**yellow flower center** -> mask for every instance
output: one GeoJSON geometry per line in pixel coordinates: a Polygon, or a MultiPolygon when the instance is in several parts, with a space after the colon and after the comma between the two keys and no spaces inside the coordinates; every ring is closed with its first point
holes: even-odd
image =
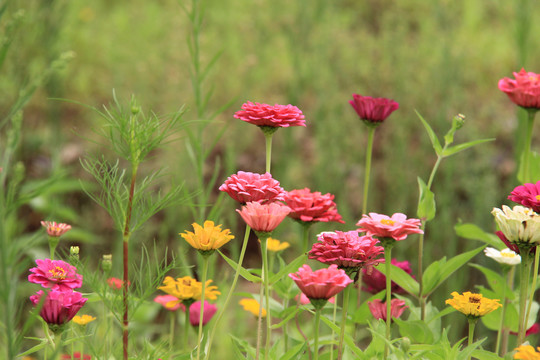
{"type": "Polygon", "coordinates": [[[395,224],[395,221],[394,221],[390,219],[382,219],[380,222],[384,225],[390,225],[390,226],[395,224]]]}
{"type": "Polygon", "coordinates": [[[512,258],[516,256],[516,254],[514,253],[502,252],[499,254],[503,257],[512,258]]]}
{"type": "Polygon", "coordinates": [[[53,269],[49,270],[49,272],[53,278],[62,280],[66,278],[66,270],[58,266],[57,266],[53,269]]]}
{"type": "Polygon", "coordinates": [[[480,297],[472,296],[468,298],[469,302],[469,303],[473,303],[477,304],[481,303],[481,299],[480,297]]]}
{"type": "Polygon", "coordinates": [[[536,195],[535,199],[536,197],[536,200],[539,200],[540,202],[540,195],[536,195]]]}

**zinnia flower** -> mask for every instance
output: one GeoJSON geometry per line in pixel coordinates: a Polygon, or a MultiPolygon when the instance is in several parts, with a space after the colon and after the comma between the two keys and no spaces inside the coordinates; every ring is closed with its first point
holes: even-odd
{"type": "MultiPolygon", "coordinates": [[[[192,326],[199,326],[201,307],[201,301],[197,301],[190,305],[189,321],[192,326]]],[[[205,300],[204,308],[203,321],[203,326],[207,324],[212,318],[217,311],[217,307],[215,304],[211,304],[205,300]]]]}
{"type": "Polygon", "coordinates": [[[423,232],[420,228],[422,222],[418,219],[407,219],[406,215],[401,213],[396,213],[389,217],[390,216],[374,213],[369,213],[369,216],[364,214],[361,220],[356,225],[361,227],[358,231],[366,231],[368,235],[375,236],[381,238],[392,238],[397,241],[405,240],[409,234],[423,234],[423,232]]]}
{"type": "Polygon", "coordinates": [[[319,192],[312,192],[307,188],[304,189],[293,190],[286,193],[285,198],[285,204],[291,208],[291,211],[288,217],[306,222],[335,222],[344,223],[341,216],[338,212],[334,201],[334,195],[328,193],[323,195],[319,192]]]}
{"type": "Polygon", "coordinates": [[[501,305],[498,299],[492,300],[482,296],[484,295],[467,292],[460,294],[456,292],[452,292],[453,299],[448,299],[444,302],[451,306],[465,315],[470,318],[477,318],[485,315],[503,306],[501,305]]]}
{"type": "Polygon", "coordinates": [[[279,181],[273,179],[270,173],[261,174],[248,172],[239,171],[238,173],[230,176],[219,188],[220,191],[224,191],[233,199],[244,205],[248,202],[261,202],[284,201],[285,190],[280,185],[279,181]]]}
{"type": "Polygon", "coordinates": [[[212,251],[219,248],[234,238],[229,229],[222,230],[220,225],[215,226],[213,221],[208,220],[204,222],[204,227],[201,227],[198,223],[193,223],[194,232],[187,231],[184,233],[180,234],[192,247],[204,252],[208,251],[212,251]]]}
{"type": "Polygon", "coordinates": [[[502,209],[494,208],[492,212],[499,227],[509,242],[521,246],[523,245],[528,246],[538,245],[540,241],[540,216],[530,209],[519,205],[511,209],[503,204],[502,209]]]}
{"type": "Polygon", "coordinates": [[[93,321],[97,319],[96,318],[86,314],[85,314],[81,316],[77,315],[72,318],[73,322],[79,325],[80,325],[84,326],[93,321]]]}
{"type": "Polygon", "coordinates": [[[515,252],[507,248],[500,251],[494,248],[488,247],[484,249],[485,255],[493,259],[501,264],[512,265],[516,265],[521,263],[521,256],[515,252]]]}
{"type": "Polygon", "coordinates": [[[362,96],[357,94],[353,94],[353,100],[348,101],[355,110],[360,118],[367,123],[377,124],[381,123],[393,112],[399,108],[399,104],[391,99],[383,98],[374,98],[367,96],[362,96]]]}
{"type": "MultiPolygon", "coordinates": [[[[516,347],[517,352],[512,359],[531,360],[540,360],[540,353],[536,351],[535,350],[533,346],[529,345],[520,345],[517,349],[516,347]]],[[[540,347],[536,348],[540,351],[540,347]]]]}
{"type": "Polygon", "coordinates": [[[91,355],[85,354],[82,355],[82,357],[80,352],[75,352],[72,354],[63,354],[61,357],[62,360],[92,360],[91,355]]]}
{"type": "Polygon", "coordinates": [[[287,242],[280,242],[279,240],[272,238],[267,238],[267,250],[273,252],[278,252],[286,249],[290,247],[290,244],[287,242]]]}
{"type": "MultiPolygon", "coordinates": [[[[260,309],[260,305],[258,301],[254,299],[250,298],[244,298],[239,301],[239,303],[244,309],[245,310],[251,313],[256,316],[260,315],[259,314],[260,309]]],[[[266,309],[262,308],[262,318],[266,317],[266,309]]]]}
{"type": "Polygon", "coordinates": [[[81,287],[83,276],[77,273],[77,268],[61,260],[41,259],[36,260],[37,267],[31,268],[29,271],[33,273],[28,276],[28,281],[33,283],[40,284],[45,288],[49,288],[53,290],[63,291],[70,290],[81,287]]]}
{"type": "Polygon", "coordinates": [[[325,232],[320,234],[318,238],[318,242],[314,244],[308,254],[310,259],[315,259],[323,263],[330,264],[335,264],[340,268],[345,269],[349,275],[351,271],[355,271],[362,267],[368,268],[368,271],[383,260],[378,257],[384,253],[383,247],[375,245],[380,242],[369,235],[359,237],[358,231],[353,231],[345,232],[337,231],[335,232],[325,232]]]}
{"type": "MultiPolygon", "coordinates": [[[[121,279],[113,277],[107,279],[107,283],[110,288],[115,290],[119,290],[123,288],[124,281],[121,279]]],[[[129,287],[130,283],[128,280],[128,285],[129,287]]]]}
{"type": "Polygon", "coordinates": [[[536,184],[528,183],[516,187],[511,193],[508,197],[508,199],[531,209],[536,212],[540,212],[540,180],[536,184]]]}
{"type": "MultiPolygon", "coordinates": [[[[368,306],[372,314],[375,319],[383,319],[385,322],[387,319],[387,303],[383,303],[381,299],[376,299],[372,301],[368,301],[368,306]]],[[[409,306],[405,306],[405,301],[398,299],[391,299],[391,318],[399,318],[407,307],[409,306]]]]}
{"type": "MultiPolygon", "coordinates": [[[[53,290],[47,293],[40,312],[40,316],[50,325],[62,325],[70,321],[82,307],[86,303],[87,299],[82,297],[81,293],[70,290],[62,291],[53,290]]],[[[38,304],[45,293],[41,290],[36,293],[37,294],[31,296],[30,299],[34,305],[38,304]]]]}
{"type": "MultiPolygon", "coordinates": [[[[295,300],[300,302],[300,304],[305,305],[309,304],[311,303],[309,299],[305,294],[301,292],[301,293],[295,296],[295,300]]],[[[335,303],[335,296],[328,299],[329,304],[330,303],[335,303]]]]}
{"type": "Polygon", "coordinates": [[[511,101],[517,105],[529,109],[540,109],[540,75],[532,72],[527,72],[522,68],[519,73],[514,72],[513,74],[515,79],[505,78],[501,79],[498,84],[499,89],[508,95],[511,101]]]}
{"type": "MultiPolygon", "coordinates": [[[[528,336],[536,334],[540,332],[540,324],[538,323],[534,323],[533,325],[526,330],[525,336],[528,336]]],[[[510,331],[510,334],[517,336],[519,334],[516,332],[510,331]]]]}
{"type": "Polygon", "coordinates": [[[48,221],[41,221],[41,225],[46,228],[47,232],[50,237],[59,237],[64,234],[71,229],[71,225],[63,223],[59,223],[48,221]]]}
{"type": "Polygon", "coordinates": [[[154,302],[161,304],[164,308],[170,311],[175,311],[179,309],[180,308],[182,308],[182,311],[185,311],[185,305],[181,304],[179,299],[174,296],[170,295],[159,295],[154,298],[154,302]]]}
{"type": "Polygon", "coordinates": [[[255,231],[269,233],[273,231],[283,220],[290,212],[290,208],[280,203],[275,203],[263,204],[256,202],[249,202],[240,210],[236,210],[250,227],[255,231]]]}
{"type": "MultiPolygon", "coordinates": [[[[368,269],[362,269],[363,273],[362,279],[362,283],[366,285],[366,288],[363,288],[368,292],[374,294],[386,289],[386,277],[383,273],[376,269],[375,268],[369,276],[367,273],[368,269]]],[[[411,274],[412,270],[409,261],[404,261],[400,262],[395,259],[391,259],[391,264],[396,266],[404,270],[407,274],[411,274]]],[[[391,293],[403,294],[407,292],[403,289],[393,281],[391,283],[391,293]]]]}
{"type": "MultiPolygon", "coordinates": [[[[164,285],[157,288],[175,297],[180,301],[189,300],[195,301],[196,300],[200,300],[202,292],[202,283],[188,276],[175,279],[167,275],[163,282],[164,285]]],[[[217,296],[221,294],[214,285],[210,285],[213,280],[207,280],[205,288],[205,299],[216,300],[217,296]]],[[[172,304],[168,305],[172,307],[172,304]]]]}
{"type": "Polygon", "coordinates": [[[279,127],[301,126],[305,126],[305,118],[300,109],[292,105],[272,105],[248,102],[242,105],[242,109],[234,114],[234,117],[241,120],[258,126],[279,127]]]}
{"type": "Polygon", "coordinates": [[[327,300],[340,292],[353,282],[342,269],[338,269],[337,265],[333,264],[329,268],[312,271],[309,265],[304,265],[295,273],[290,273],[289,277],[293,279],[302,292],[310,299],[323,299],[327,300]]]}

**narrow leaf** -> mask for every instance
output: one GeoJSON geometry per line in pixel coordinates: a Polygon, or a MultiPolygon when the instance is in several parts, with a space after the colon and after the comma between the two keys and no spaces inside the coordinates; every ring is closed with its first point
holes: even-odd
{"type": "MultiPolygon", "coordinates": [[[[417,295],[419,291],[419,285],[417,281],[409,274],[407,274],[404,270],[394,265],[390,265],[392,266],[391,271],[391,280],[397,284],[410,294],[417,295]]],[[[378,266],[377,270],[386,275],[385,272],[385,266],[378,266]]]]}
{"type": "Polygon", "coordinates": [[[415,110],[416,113],[422,122],[426,130],[427,131],[433,147],[437,155],[440,156],[442,155],[442,148],[440,143],[435,133],[425,119],[421,116],[419,112],[415,110]]]}
{"type": "Polygon", "coordinates": [[[291,262],[285,267],[283,268],[277,273],[270,277],[270,284],[273,284],[278,281],[283,277],[288,275],[290,273],[297,272],[300,267],[300,266],[306,262],[307,256],[306,254],[302,254],[291,262]]]}
{"type": "Polygon", "coordinates": [[[419,198],[417,212],[417,216],[421,219],[425,221],[430,221],[435,217],[436,211],[436,205],[435,201],[434,194],[427,186],[425,182],[419,177],[417,177],[419,188],[419,198]]]}
{"type": "Polygon", "coordinates": [[[506,248],[506,245],[495,235],[484,231],[475,224],[467,223],[455,224],[454,229],[458,236],[468,239],[478,240],[483,242],[490,246],[495,248],[499,250],[506,248]]]}
{"type": "Polygon", "coordinates": [[[448,148],[443,151],[442,156],[446,157],[450,156],[474,146],[483,143],[493,141],[495,140],[495,138],[492,138],[488,139],[482,139],[469,142],[453,146],[448,148]]]}
{"type": "MultiPolygon", "coordinates": [[[[239,274],[245,279],[251,282],[255,283],[259,283],[261,282],[261,278],[250,273],[248,270],[241,266],[240,269],[239,274]]],[[[236,262],[229,258],[220,251],[218,249],[218,252],[227,263],[228,263],[235,271],[238,265],[236,262]]]]}

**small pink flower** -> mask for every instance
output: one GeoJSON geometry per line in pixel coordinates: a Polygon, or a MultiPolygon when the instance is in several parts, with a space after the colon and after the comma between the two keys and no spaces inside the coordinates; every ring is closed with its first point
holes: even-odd
{"type": "MultiPolygon", "coordinates": [[[[107,283],[110,288],[114,290],[118,290],[122,289],[124,282],[122,279],[112,277],[108,279],[107,278],[107,283]]],[[[130,283],[128,280],[128,285],[129,287],[130,283]]]]}
{"type": "Polygon", "coordinates": [[[305,126],[305,118],[301,111],[296,106],[290,105],[272,105],[248,102],[242,105],[242,110],[235,113],[234,117],[243,121],[259,126],[280,127],[301,126],[305,126]]]}
{"type": "MultiPolygon", "coordinates": [[[[386,276],[376,269],[369,275],[367,273],[367,269],[363,269],[363,274],[362,281],[366,286],[365,290],[370,293],[375,294],[381,291],[386,289],[386,276]]],[[[407,261],[399,262],[395,259],[391,259],[391,264],[396,266],[404,270],[407,274],[411,274],[412,270],[409,262],[407,261]]],[[[403,294],[407,292],[403,289],[393,281],[391,283],[391,293],[403,294]]]]}
{"type": "MultiPolygon", "coordinates": [[[[382,319],[386,322],[387,316],[387,307],[386,303],[383,303],[381,299],[376,299],[368,303],[368,306],[371,312],[375,319],[382,319]]],[[[398,299],[391,299],[391,318],[399,318],[407,307],[409,306],[405,306],[405,301],[398,299]]]]}
{"type": "Polygon", "coordinates": [[[299,190],[293,190],[286,193],[285,198],[285,202],[291,209],[289,217],[306,222],[335,222],[344,223],[341,216],[338,212],[334,201],[334,195],[328,193],[323,195],[319,192],[312,192],[307,188],[299,190]]]}
{"type": "Polygon", "coordinates": [[[41,221],[41,225],[46,228],[46,230],[49,236],[54,237],[59,237],[61,236],[71,229],[71,225],[63,223],[59,223],[47,221],[41,221]]]}
{"type": "Polygon", "coordinates": [[[507,95],[513,103],[524,108],[540,109],[540,75],[532,72],[527,72],[522,68],[519,73],[514,72],[513,74],[515,79],[504,78],[499,81],[498,86],[500,90],[507,94],[507,95]]]}
{"type": "Polygon", "coordinates": [[[179,299],[174,296],[170,295],[159,295],[154,298],[154,302],[161,304],[164,308],[170,311],[177,311],[180,307],[182,311],[185,311],[185,305],[181,304],[179,299]]]}
{"type": "Polygon", "coordinates": [[[392,214],[392,217],[375,213],[369,213],[369,216],[364,214],[361,220],[356,225],[361,227],[358,231],[366,231],[368,235],[375,236],[381,238],[392,238],[397,241],[404,240],[409,234],[423,234],[423,231],[420,229],[421,223],[419,219],[407,219],[406,215],[399,213],[392,214]]]}
{"type": "Polygon", "coordinates": [[[353,94],[353,100],[348,101],[355,110],[360,118],[366,122],[375,123],[381,123],[393,112],[399,108],[399,104],[391,99],[383,98],[374,98],[367,96],[362,96],[357,94],[353,94]]]}
{"type": "Polygon", "coordinates": [[[536,184],[528,183],[516,187],[511,193],[508,199],[531,209],[536,212],[540,212],[540,180],[536,184]]]}
{"type": "Polygon", "coordinates": [[[61,260],[37,259],[36,261],[37,267],[31,268],[29,271],[33,273],[28,276],[28,281],[33,283],[40,284],[45,288],[49,288],[52,290],[64,291],[82,287],[82,275],[76,273],[77,268],[61,260]]]}
{"type": "MultiPolygon", "coordinates": [[[[310,304],[310,300],[309,299],[305,294],[301,292],[301,293],[295,296],[295,300],[300,302],[300,304],[305,305],[310,304]]],[[[330,303],[335,303],[335,296],[328,299],[329,304],[330,303]]]]}
{"type": "Polygon", "coordinates": [[[303,265],[296,273],[290,273],[289,277],[293,279],[302,292],[310,299],[329,299],[340,292],[353,282],[347,275],[344,270],[337,268],[337,265],[333,264],[328,269],[321,269],[314,271],[307,265],[303,265]]]}
{"type": "Polygon", "coordinates": [[[290,208],[280,203],[273,203],[263,204],[256,202],[249,202],[240,210],[236,210],[244,220],[254,231],[263,232],[272,232],[283,220],[290,212],[290,208]]]}
{"type": "MultiPolygon", "coordinates": [[[[189,310],[190,312],[189,316],[190,324],[193,326],[199,326],[201,307],[201,300],[195,302],[191,305],[189,310]]],[[[204,307],[203,322],[203,326],[207,324],[212,318],[217,311],[217,307],[215,304],[211,304],[205,300],[204,307]]]]}
{"type": "Polygon", "coordinates": [[[284,200],[285,191],[280,185],[279,181],[273,179],[270,173],[261,174],[248,172],[239,171],[238,173],[230,176],[219,188],[220,191],[224,191],[232,198],[242,204],[249,202],[282,201],[284,200]]]}
{"type": "MultiPolygon", "coordinates": [[[[40,312],[40,316],[50,325],[62,325],[70,321],[82,307],[86,303],[87,299],[82,297],[81,293],[70,290],[66,291],[60,291],[52,290],[47,294],[40,312]]],[[[36,295],[31,295],[30,299],[34,305],[38,304],[45,293],[41,290],[36,293],[36,295]]]]}
{"type": "Polygon", "coordinates": [[[353,231],[345,232],[337,231],[335,232],[324,232],[318,235],[318,242],[314,244],[308,254],[310,259],[315,259],[323,263],[330,264],[336,264],[338,267],[346,269],[351,268],[368,268],[368,272],[375,265],[376,265],[384,260],[377,258],[384,253],[383,247],[375,245],[380,242],[370,236],[359,236],[358,231],[353,231]]]}

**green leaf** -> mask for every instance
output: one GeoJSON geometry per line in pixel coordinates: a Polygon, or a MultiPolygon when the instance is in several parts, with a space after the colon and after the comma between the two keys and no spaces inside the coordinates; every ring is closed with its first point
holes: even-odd
{"type": "MultiPolygon", "coordinates": [[[[240,269],[239,274],[245,279],[251,282],[255,283],[259,283],[263,280],[261,278],[255,275],[251,274],[248,270],[241,266],[240,265],[240,269]]],[[[227,263],[236,271],[238,264],[231,259],[229,258],[225,255],[219,250],[217,250],[218,252],[227,263]]]]}
{"type": "Polygon", "coordinates": [[[432,343],[434,338],[431,331],[424,321],[418,320],[409,320],[405,321],[395,317],[394,321],[399,327],[400,334],[404,337],[409,337],[414,343],[428,344],[432,343]]]}
{"type": "Polygon", "coordinates": [[[540,154],[534,151],[530,151],[529,168],[529,179],[525,179],[523,174],[524,169],[523,165],[524,163],[523,159],[524,151],[520,156],[519,171],[518,169],[517,178],[520,183],[524,183],[536,181],[535,179],[540,179],[540,154]]]}
{"type": "Polygon", "coordinates": [[[371,312],[369,308],[368,302],[370,302],[376,299],[381,299],[386,295],[384,290],[372,296],[361,304],[354,312],[352,315],[352,318],[355,323],[360,323],[364,324],[371,320],[372,318],[371,312]]]}
{"type": "Polygon", "coordinates": [[[296,358],[299,354],[303,353],[307,345],[306,343],[300,343],[287,351],[287,352],[280,357],[280,360],[290,360],[296,358]]]}
{"type": "Polygon", "coordinates": [[[469,264],[469,266],[473,267],[481,271],[485,275],[488,282],[491,288],[495,293],[497,297],[503,301],[502,298],[505,296],[512,301],[514,298],[514,292],[508,288],[507,284],[507,280],[502,276],[496,272],[492,270],[477,264],[469,264]]]}
{"type": "Polygon", "coordinates": [[[423,288],[424,294],[426,289],[432,289],[436,287],[440,277],[441,268],[441,264],[446,264],[446,259],[444,256],[441,260],[432,262],[425,270],[423,276],[423,288]]]}
{"type": "Polygon", "coordinates": [[[495,354],[495,353],[480,349],[477,349],[472,352],[472,357],[475,358],[485,360],[501,360],[505,358],[503,358],[495,354]]]}
{"type": "Polygon", "coordinates": [[[302,254],[291,262],[277,273],[272,276],[271,276],[269,280],[271,285],[278,281],[283,277],[288,276],[289,273],[292,273],[298,271],[298,270],[301,266],[301,265],[305,263],[307,259],[307,255],[306,254],[302,254]]]}
{"type": "Polygon", "coordinates": [[[465,150],[479,144],[487,142],[494,141],[494,137],[489,139],[482,139],[469,142],[457,145],[447,148],[442,152],[442,156],[444,157],[448,157],[457,153],[465,150]]]}
{"type": "MultiPolygon", "coordinates": [[[[391,280],[397,284],[410,294],[417,295],[419,291],[419,283],[409,274],[408,274],[403,270],[395,265],[391,265],[391,280]]],[[[377,270],[386,275],[385,272],[385,266],[378,266],[377,270]]]]}
{"type": "Polygon", "coordinates": [[[436,211],[436,205],[434,196],[433,192],[429,189],[423,180],[419,177],[417,177],[419,188],[419,198],[417,212],[417,216],[421,219],[425,221],[429,221],[435,217],[436,211]]]}
{"type": "Polygon", "coordinates": [[[419,112],[415,110],[416,113],[422,122],[428,134],[433,147],[437,155],[440,156],[442,155],[442,148],[440,143],[435,133],[425,119],[421,116],[419,112]]]}
{"type": "MultiPolygon", "coordinates": [[[[345,333],[344,341],[352,352],[360,358],[364,358],[362,350],[358,348],[355,344],[353,339],[352,338],[349,334],[345,333]]],[[[324,316],[321,316],[321,321],[328,325],[331,329],[333,329],[335,333],[339,334],[340,333],[340,329],[341,328],[336,325],[329,319],[324,316]]],[[[342,324],[343,327],[346,324],[342,324]]]]}
{"type": "Polygon", "coordinates": [[[476,225],[471,223],[459,223],[454,226],[455,231],[458,236],[468,239],[477,240],[481,241],[492,247],[493,247],[499,250],[506,248],[506,245],[499,239],[497,235],[485,232],[480,228],[476,225]]]}

